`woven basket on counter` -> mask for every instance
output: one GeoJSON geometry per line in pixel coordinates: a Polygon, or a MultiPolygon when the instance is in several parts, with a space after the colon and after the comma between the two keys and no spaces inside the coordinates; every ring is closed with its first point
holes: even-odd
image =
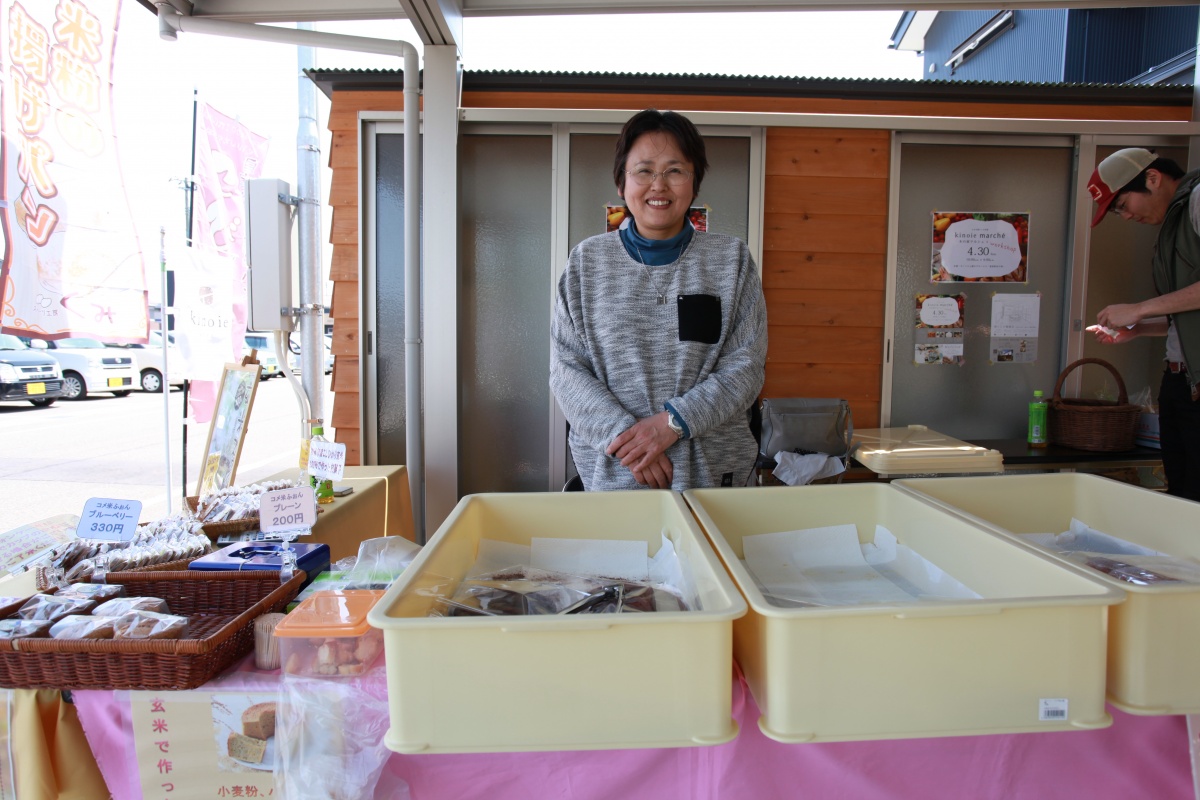
{"type": "MultiPolygon", "coordinates": [[[[214,541],[223,535],[240,533],[258,530],[260,523],[259,515],[255,515],[233,520],[214,522],[202,522],[204,532],[214,541]]],[[[190,511],[195,514],[198,507],[200,498],[196,496],[187,496],[186,501],[190,511]]]]}
{"type": "Polygon", "coordinates": [[[254,649],[254,620],[265,613],[281,612],[298,593],[306,575],[301,569],[284,585],[277,571],[198,571],[181,570],[168,572],[116,572],[106,575],[108,584],[124,584],[127,595],[165,598],[172,613],[190,618],[186,638],[146,640],[32,638],[0,641],[0,688],[184,690],[203,685],[254,649]]]}
{"type": "Polygon", "coordinates": [[[1086,358],[1072,362],[1059,375],[1049,407],[1048,422],[1050,441],[1055,444],[1082,450],[1112,452],[1131,450],[1134,446],[1136,426],[1141,409],[1138,405],[1129,403],[1125,385],[1118,371],[1103,359],[1086,358]],[[1069,373],[1084,364],[1096,364],[1108,370],[1115,379],[1119,390],[1117,401],[1092,400],[1061,397],[1061,390],[1069,373]]]}

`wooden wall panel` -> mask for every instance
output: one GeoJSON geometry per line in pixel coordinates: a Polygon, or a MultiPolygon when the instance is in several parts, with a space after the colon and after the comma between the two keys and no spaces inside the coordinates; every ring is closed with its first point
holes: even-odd
{"type": "Polygon", "coordinates": [[[342,281],[358,282],[358,248],[356,243],[343,243],[334,246],[331,259],[330,280],[335,282],[342,281]]]}
{"type": "Polygon", "coordinates": [[[767,131],[763,255],[763,279],[769,325],[768,358],[763,396],[843,397],[849,401],[856,426],[877,427],[880,419],[884,306],[886,286],[887,204],[890,133],[883,131],[774,128],[767,131]]]}

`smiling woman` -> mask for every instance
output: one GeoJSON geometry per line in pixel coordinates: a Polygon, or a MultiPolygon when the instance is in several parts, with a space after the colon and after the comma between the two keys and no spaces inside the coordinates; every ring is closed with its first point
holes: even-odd
{"type": "Polygon", "coordinates": [[[585,490],[644,488],[676,489],[743,484],[751,473],[758,448],[745,416],[763,385],[766,350],[766,309],[757,269],[744,242],[734,237],[695,230],[688,218],[689,207],[696,198],[708,166],[704,140],[690,120],[677,113],[649,109],[630,118],[616,141],[612,175],[632,219],[628,226],[583,240],[571,253],[559,285],[551,329],[550,387],[571,426],[568,443],[585,490]]]}

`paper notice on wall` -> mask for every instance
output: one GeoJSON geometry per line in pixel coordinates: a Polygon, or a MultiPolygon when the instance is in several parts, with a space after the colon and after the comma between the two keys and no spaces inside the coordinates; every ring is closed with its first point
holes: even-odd
{"type": "Polygon", "coordinates": [[[915,311],[914,363],[918,365],[943,364],[963,365],[964,361],[964,319],[965,295],[940,295],[918,294],[916,298],[915,311]]]}
{"type": "Polygon", "coordinates": [[[975,281],[1028,283],[1027,263],[1029,212],[933,211],[932,216],[932,245],[931,282],[971,282],[975,281]]]}
{"type": "Polygon", "coordinates": [[[1032,363],[1037,361],[1037,348],[1039,329],[1040,293],[1028,294],[1005,294],[995,293],[992,298],[990,357],[991,363],[1032,363]]]}

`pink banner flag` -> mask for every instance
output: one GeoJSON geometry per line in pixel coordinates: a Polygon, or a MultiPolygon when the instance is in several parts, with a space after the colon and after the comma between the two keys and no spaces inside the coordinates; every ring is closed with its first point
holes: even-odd
{"type": "Polygon", "coordinates": [[[176,336],[187,363],[185,375],[194,379],[190,399],[192,421],[205,423],[210,419],[224,363],[241,361],[247,318],[247,271],[245,255],[244,181],[261,176],[269,141],[238,122],[203,103],[198,106],[196,136],[196,186],[193,209],[193,253],[176,265],[176,336]]]}
{"type": "Polygon", "coordinates": [[[120,0],[0,0],[0,74],[0,128],[3,134],[0,177],[0,203],[2,207],[3,262],[0,268],[0,331],[45,339],[85,335],[108,341],[146,341],[148,330],[147,288],[143,260],[123,184],[113,131],[112,72],[120,0]]]}

